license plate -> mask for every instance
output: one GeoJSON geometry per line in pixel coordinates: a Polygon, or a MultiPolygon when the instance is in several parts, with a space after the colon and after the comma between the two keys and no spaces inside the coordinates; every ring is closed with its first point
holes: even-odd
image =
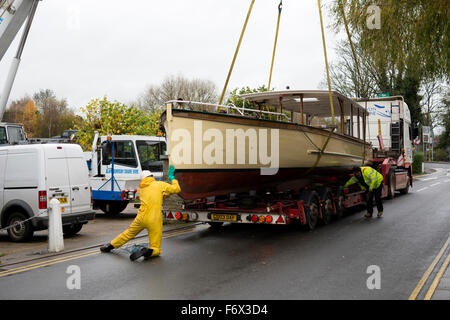
{"type": "Polygon", "coordinates": [[[68,202],[67,198],[65,197],[63,198],[56,198],[59,200],[60,204],[67,204],[68,202]]]}
{"type": "Polygon", "coordinates": [[[236,222],[237,221],[237,217],[236,215],[218,214],[211,214],[211,220],[216,221],[232,221],[236,222]]]}

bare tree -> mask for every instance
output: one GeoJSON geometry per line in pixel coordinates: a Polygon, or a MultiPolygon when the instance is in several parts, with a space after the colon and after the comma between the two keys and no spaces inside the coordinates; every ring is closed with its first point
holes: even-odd
{"type": "Polygon", "coordinates": [[[433,78],[424,80],[423,84],[421,89],[423,98],[421,102],[422,106],[422,112],[424,115],[424,125],[430,126],[433,129],[439,125],[439,120],[443,112],[442,107],[442,101],[445,94],[449,90],[441,80],[433,78]]]}
{"type": "MultiPolygon", "coordinates": [[[[333,90],[336,90],[345,95],[351,97],[369,97],[373,95],[377,92],[376,75],[373,74],[373,69],[369,64],[369,59],[365,58],[357,43],[355,43],[355,48],[358,60],[361,77],[359,77],[351,49],[347,42],[342,41],[337,44],[336,50],[339,57],[337,61],[331,64],[329,69],[330,73],[331,86],[333,90]]],[[[320,88],[328,88],[326,77],[319,85],[320,88]]]]}
{"type": "Polygon", "coordinates": [[[67,129],[68,123],[71,122],[69,118],[75,119],[74,112],[68,108],[68,105],[66,99],[58,99],[52,90],[47,89],[45,90],[41,90],[34,94],[33,98],[40,111],[39,128],[41,137],[51,137],[60,135],[62,130],[67,129]]]}
{"type": "Polygon", "coordinates": [[[216,84],[209,80],[193,79],[191,80],[179,75],[180,76],[170,76],[164,79],[160,85],[152,85],[147,88],[144,93],[140,95],[134,104],[147,111],[152,112],[158,111],[166,101],[180,99],[192,101],[215,103],[218,99],[216,84]]]}

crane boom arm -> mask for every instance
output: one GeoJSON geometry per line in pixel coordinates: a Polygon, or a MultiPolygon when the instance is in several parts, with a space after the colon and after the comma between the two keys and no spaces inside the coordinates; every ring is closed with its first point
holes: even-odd
{"type": "Polygon", "coordinates": [[[32,0],[0,0],[0,62],[25,21],[29,15],[34,1],[32,0]]]}

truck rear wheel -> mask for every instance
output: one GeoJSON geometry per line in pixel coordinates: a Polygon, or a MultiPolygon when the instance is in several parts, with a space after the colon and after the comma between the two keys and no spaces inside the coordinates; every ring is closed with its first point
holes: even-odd
{"type": "Polygon", "coordinates": [[[402,195],[407,194],[409,191],[410,184],[410,180],[409,175],[407,179],[407,184],[405,188],[400,190],[399,190],[402,195]]]}
{"type": "Polygon", "coordinates": [[[71,236],[77,234],[82,229],[83,225],[84,224],[71,224],[73,225],[69,225],[63,226],[63,232],[65,236],[71,236]]]}
{"type": "Polygon", "coordinates": [[[27,241],[31,239],[33,235],[33,229],[32,225],[30,221],[22,222],[28,218],[24,213],[20,212],[13,212],[8,218],[7,222],[7,226],[15,226],[7,230],[10,238],[13,242],[22,242],[27,241]]]}
{"type": "Polygon", "coordinates": [[[395,174],[393,170],[390,170],[389,174],[388,175],[388,193],[387,198],[389,199],[393,199],[395,196],[395,174]]]}

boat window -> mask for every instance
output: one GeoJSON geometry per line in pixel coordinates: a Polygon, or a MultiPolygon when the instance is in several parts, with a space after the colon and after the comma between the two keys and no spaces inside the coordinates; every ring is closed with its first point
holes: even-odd
{"type": "MultiPolygon", "coordinates": [[[[133,142],[131,141],[114,141],[114,163],[120,165],[128,166],[133,167],[137,167],[137,162],[133,142]]],[[[107,147],[107,155],[106,159],[103,159],[103,164],[110,164],[112,159],[111,155],[112,147],[110,143],[107,147]]],[[[102,146],[103,145],[108,142],[103,142],[102,146]]]]}
{"type": "Polygon", "coordinates": [[[4,127],[0,127],[0,144],[7,144],[7,142],[6,131],[4,127]]]}
{"type": "Polygon", "coordinates": [[[160,156],[165,153],[166,149],[165,142],[156,141],[152,141],[138,140],[136,142],[137,150],[142,170],[149,170],[155,172],[163,172],[163,164],[161,160],[160,156]]]}

